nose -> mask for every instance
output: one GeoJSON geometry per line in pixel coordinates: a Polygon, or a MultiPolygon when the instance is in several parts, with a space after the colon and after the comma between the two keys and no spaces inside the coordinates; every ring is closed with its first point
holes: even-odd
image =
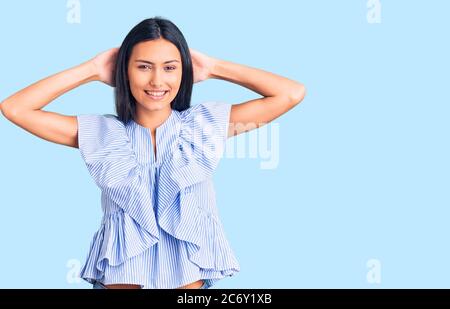
{"type": "Polygon", "coordinates": [[[161,81],[161,74],[157,68],[155,71],[154,69],[151,78],[150,83],[153,87],[158,88],[162,86],[161,81]]]}

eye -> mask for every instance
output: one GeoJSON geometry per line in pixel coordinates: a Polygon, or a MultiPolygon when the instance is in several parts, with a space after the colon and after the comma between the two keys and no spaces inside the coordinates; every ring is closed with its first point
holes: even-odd
{"type": "Polygon", "coordinates": [[[146,65],[139,65],[138,68],[141,69],[145,69],[143,70],[150,69],[150,66],[146,65]]]}
{"type": "Polygon", "coordinates": [[[165,68],[167,69],[171,69],[169,71],[175,70],[177,68],[173,66],[169,66],[165,68]]]}

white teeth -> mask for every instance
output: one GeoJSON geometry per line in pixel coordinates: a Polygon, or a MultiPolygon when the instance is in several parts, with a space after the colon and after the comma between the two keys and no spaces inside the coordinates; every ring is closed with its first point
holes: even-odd
{"type": "Polygon", "coordinates": [[[166,93],[166,91],[160,92],[155,92],[145,91],[146,93],[152,96],[157,96],[155,97],[162,96],[166,93]]]}

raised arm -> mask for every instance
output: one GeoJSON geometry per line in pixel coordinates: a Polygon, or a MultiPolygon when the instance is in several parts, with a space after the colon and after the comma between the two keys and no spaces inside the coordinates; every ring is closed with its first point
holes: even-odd
{"type": "Polygon", "coordinates": [[[8,98],[0,104],[2,114],[9,120],[18,126],[35,135],[48,141],[76,148],[78,147],[78,126],[76,116],[69,116],[41,110],[43,108],[55,99],[65,93],[87,82],[97,80],[112,85],[113,68],[115,65],[115,58],[118,50],[114,48],[103,53],[84,63],[51,76],[37,82],[19,91],[8,98]]]}
{"type": "Polygon", "coordinates": [[[258,93],[264,97],[237,104],[234,104],[231,109],[230,122],[228,137],[233,136],[259,127],[277,118],[291,109],[302,101],[306,93],[304,85],[300,83],[278,75],[258,69],[226,61],[213,58],[191,49],[191,54],[194,66],[194,81],[196,82],[210,78],[221,79],[238,84],[258,93]]]}

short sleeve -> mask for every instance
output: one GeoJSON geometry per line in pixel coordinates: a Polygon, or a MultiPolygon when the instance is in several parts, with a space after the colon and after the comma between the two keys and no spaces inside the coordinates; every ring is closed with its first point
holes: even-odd
{"type": "Polygon", "coordinates": [[[109,187],[113,187],[128,178],[130,171],[136,167],[136,161],[123,123],[117,119],[115,115],[77,115],[78,125],[78,142],[81,155],[91,175],[98,186],[102,189],[109,187]]]}
{"type": "Polygon", "coordinates": [[[210,133],[215,140],[221,144],[225,143],[227,139],[230,117],[231,108],[231,104],[224,103],[218,102],[205,102],[207,103],[202,103],[195,106],[193,108],[194,123],[195,129],[205,131],[205,133],[210,133]]]}
{"type": "Polygon", "coordinates": [[[214,160],[210,163],[217,163],[216,161],[221,158],[225,145],[227,139],[231,108],[231,104],[216,102],[205,102],[197,105],[191,108],[184,120],[182,125],[181,136],[191,143],[191,149],[195,151],[197,158],[201,157],[208,161],[214,160]]]}

